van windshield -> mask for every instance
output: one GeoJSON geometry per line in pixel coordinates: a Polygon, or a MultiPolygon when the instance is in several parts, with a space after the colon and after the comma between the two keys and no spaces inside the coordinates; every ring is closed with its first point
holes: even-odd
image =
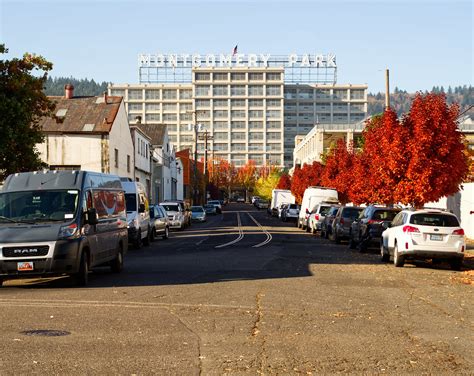
{"type": "Polygon", "coordinates": [[[129,212],[133,212],[137,211],[137,205],[136,194],[132,193],[134,194],[125,194],[126,206],[126,211],[129,212]]]}
{"type": "Polygon", "coordinates": [[[29,223],[55,221],[68,221],[74,218],[76,214],[80,196],[78,190],[46,190],[42,191],[33,191],[11,192],[0,193],[0,223],[9,222],[22,222],[29,223]]]}

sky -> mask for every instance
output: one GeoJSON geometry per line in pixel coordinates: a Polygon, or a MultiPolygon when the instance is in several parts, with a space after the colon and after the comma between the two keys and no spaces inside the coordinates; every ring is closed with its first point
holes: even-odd
{"type": "Polygon", "coordinates": [[[234,46],[238,45],[239,53],[269,53],[273,55],[335,53],[337,61],[337,83],[368,84],[369,92],[385,91],[385,69],[390,69],[390,86],[409,91],[428,90],[435,86],[473,85],[473,1],[429,1],[425,0],[401,1],[352,1],[348,0],[282,1],[275,0],[247,1],[188,1],[114,0],[80,1],[74,0],[24,1],[0,0],[0,43],[4,43],[9,50],[6,58],[19,57],[28,52],[41,55],[54,64],[50,76],[84,78],[117,83],[138,83],[138,54],[143,53],[231,53],[234,46]]]}

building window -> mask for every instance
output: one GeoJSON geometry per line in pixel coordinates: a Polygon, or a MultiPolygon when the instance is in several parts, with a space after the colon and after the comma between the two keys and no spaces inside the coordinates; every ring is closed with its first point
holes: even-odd
{"type": "Polygon", "coordinates": [[[348,99],[347,98],[347,90],[335,90],[333,91],[334,95],[334,98],[344,100],[348,99]]]}
{"type": "Polygon", "coordinates": [[[131,163],[131,159],[130,155],[127,155],[127,172],[129,173],[131,172],[130,167],[131,163]]]}
{"type": "Polygon", "coordinates": [[[267,107],[280,107],[281,105],[281,100],[279,99],[269,99],[266,101],[267,107]]]}
{"type": "Polygon", "coordinates": [[[236,133],[232,133],[232,141],[237,140],[245,140],[246,138],[246,134],[242,132],[238,132],[236,133]]]}
{"type": "Polygon", "coordinates": [[[232,119],[241,118],[245,118],[245,110],[232,110],[231,113],[232,119]]]}
{"type": "Polygon", "coordinates": [[[280,129],[281,127],[281,123],[278,121],[268,121],[267,124],[267,129],[280,129]]]}
{"type": "Polygon", "coordinates": [[[216,96],[224,96],[228,95],[228,87],[225,85],[214,85],[213,88],[213,95],[216,96]]]}
{"type": "Polygon", "coordinates": [[[192,114],[190,113],[181,113],[179,117],[181,121],[191,121],[192,119],[192,114]]]}
{"type": "MultiPolygon", "coordinates": [[[[263,144],[255,144],[249,143],[249,151],[263,151],[263,144]]],[[[250,158],[250,156],[249,155],[249,159],[256,159],[254,158],[250,158]]]]}
{"type": "Polygon", "coordinates": [[[163,91],[163,99],[166,100],[177,99],[177,91],[173,89],[166,89],[164,90],[163,91]]]}
{"type": "Polygon", "coordinates": [[[145,119],[147,123],[150,122],[160,122],[160,114],[146,114],[145,119]]]}
{"type": "Polygon", "coordinates": [[[182,99],[191,99],[192,97],[192,90],[186,89],[181,89],[179,92],[179,98],[182,99]]]}
{"type": "Polygon", "coordinates": [[[196,103],[196,108],[209,108],[210,106],[210,100],[197,99],[195,103],[196,103]]]}
{"type": "Polygon", "coordinates": [[[244,73],[231,73],[231,80],[234,81],[245,81],[246,77],[246,74],[244,73]]]}
{"type": "Polygon", "coordinates": [[[246,94],[245,86],[243,85],[235,85],[231,86],[231,95],[234,96],[245,96],[246,94]]]}
{"type": "Polygon", "coordinates": [[[214,129],[217,130],[221,130],[228,129],[228,127],[229,127],[227,122],[219,121],[215,121],[213,124],[214,129]]]}
{"type": "Polygon", "coordinates": [[[176,111],[177,109],[177,104],[175,103],[163,103],[163,111],[176,111]]]}
{"type": "Polygon", "coordinates": [[[281,116],[281,111],[279,110],[267,110],[266,112],[267,118],[275,119],[276,118],[280,118],[281,116]]]}
{"type": "Polygon", "coordinates": [[[166,113],[164,114],[163,115],[163,121],[176,121],[177,119],[177,115],[175,112],[174,114],[170,113],[166,113]]]}
{"type": "Polygon", "coordinates": [[[280,140],[281,138],[281,133],[279,132],[268,132],[266,136],[267,136],[267,140],[280,140]]]}
{"type": "Polygon", "coordinates": [[[249,73],[249,80],[252,81],[263,81],[263,73],[249,73]]]}
{"type": "Polygon", "coordinates": [[[159,100],[160,98],[160,90],[146,90],[145,93],[146,99],[149,100],[159,100]]]}
{"type": "Polygon", "coordinates": [[[231,151],[245,151],[246,149],[245,144],[239,143],[232,143],[231,146],[231,151]]]}
{"type": "Polygon", "coordinates": [[[214,139],[217,140],[227,140],[228,138],[228,134],[226,133],[216,132],[218,133],[214,133],[214,139]]]}
{"type": "Polygon", "coordinates": [[[245,107],[245,100],[241,99],[233,99],[232,98],[231,103],[232,108],[241,107],[245,107]]]}
{"type": "Polygon", "coordinates": [[[263,111],[261,110],[250,110],[249,113],[249,117],[252,118],[262,118],[263,116],[263,111]]]}
{"type": "Polygon", "coordinates": [[[261,121],[250,121],[249,124],[249,129],[263,129],[263,122],[261,121]]]}
{"type": "Polygon", "coordinates": [[[364,99],[364,90],[356,90],[352,89],[350,92],[350,98],[353,99],[364,99]]]}
{"type": "Polygon", "coordinates": [[[227,109],[228,105],[228,101],[224,99],[225,100],[217,100],[217,99],[213,101],[214,107],[226,107],[227,109]]]}
{"type": "Polygon", "coordinates": [[[250,99],[249,102],[249,107],[256,107],[258,108],[263,107],[263,100],[261,99],[250,99]]]}
{"type": "Polygon", "coordinates": [[[179,107],[180,112],[184,112],[192,110],[192,103],[181,103],[180,102],[179,107]]]}
{"type": "Polygon", "coordinates": [[[128,99],[131,100],[141,100],[142,98],[142,90],[129,90],[128,93],[128,99]]]}
{"type": "Polygon", "coordinates": [[[119,153],[118,149],[115,148],[114,151],[114,164],[117,169],[119,166],[119,153]]]}
{"type": "Polygon", "coordinates": [[[228,149],[228,144],[220,143],[214,143],[213,148],[216,151],[227,151],[228,149]]]}
{"type": "Polygon", "coordinates": [[[249,96],[263,96],[264,93],[263,86],[248,86],[249,96]]]}
{"type": "Polygon", "coordinates": [[[150,111],[160,111],[160,104],[158,103],[152,103],[150,104],[146,104],[146,108],[145,106],[147,112],[150,111]]]}
{"type": "Polygon", "coordinates": [[[227,118],[228,116],[228,111],[226,110],[215,110],[213,113],[214,118],[227,118]]]}
{"type": "Polygon", "coordinates": [[[196,73],[195,76],[195,81],[210,81],[210,73],[196,73]]]}
{"type": "Polygon", "coordinates": [[[267,73],[267,80],[270,81],[280,81],[281,79],[281,73],[267,73]]]}
{"type": "Polygon", "coordinates": [[[209,96],[210,94],[210,86],[206,85],[202,85],[204,86],[196,86],[195,89],[195,95],[198,96],[209,96]]]}
{"type": "Polygon", "coordinates": [[[142,103],[130,103],[129,102],[128,107],[129,112],[137,111],[141,112],[143,109],[143,107],[142,103]]]}
{"type": "Polygon", "coordinates": [[[226,73],[214,73],[213,75],[214,81],[227,81],[228,79],[228,74],[226,73]]]}
{"type": "Polygon", "coordinates": [[[246,128],[246,125],[244,121],[232,121],[231,124],[232,130],[241,129],[241,130],[246,128]]]}
{"type": "Polygon", "coordinates": [[[125,95],[125,90],[121,89],[111,89],[111,96],[120,96],[124,97],[125,95]]]}
{"type": "Polygon", "coordinates": [[[269,85],[266,88],[266,93],[268,96],[272,96],[281,95],[281,86],[269,85]]]}
{"type": "Polygon", "coordinates": [[[260,132],[256,133],[249,133],[249,140],[263,140],[263,134],[260,132]]]}

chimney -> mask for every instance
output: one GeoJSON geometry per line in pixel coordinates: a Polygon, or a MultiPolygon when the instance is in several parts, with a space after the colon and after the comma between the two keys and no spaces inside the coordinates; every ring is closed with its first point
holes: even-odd
{"type": "Polygon", "coordinates": [[[104,91],[103,93],[104,103],[107,104],[108,98],[108,96],[107,91],[104,91]]]}
{"type": "Polygon", "coordinates": [[[74,86],[71,84],[66,84],[65,87],[65,98],[67,99],[71,99],[73,98],[74,86]]]}

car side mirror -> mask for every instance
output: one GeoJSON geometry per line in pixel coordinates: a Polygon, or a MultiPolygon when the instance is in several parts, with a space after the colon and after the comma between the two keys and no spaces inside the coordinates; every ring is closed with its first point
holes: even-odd
{"type": "Polygon", "coordinates": [[[392,224],[389,222],[384,222],[383,221],[382,226],[384,229],[388,229],[388,228],[392,227],[392,224]]]}
{"type": "Polygon", "coordinates": [[[145,211],[145,203],[144,205],[143,203],[139,205],[139,209],[138,212],[140,213],[144,213],[145,211]]]}
{"type": "Polygon", "coordinates": [[[99,221],[98,222],[98,217],[97,212],[95,208],[89,208],[85,214],[85,223],[91,225],[97,225],[99,221]]]}

